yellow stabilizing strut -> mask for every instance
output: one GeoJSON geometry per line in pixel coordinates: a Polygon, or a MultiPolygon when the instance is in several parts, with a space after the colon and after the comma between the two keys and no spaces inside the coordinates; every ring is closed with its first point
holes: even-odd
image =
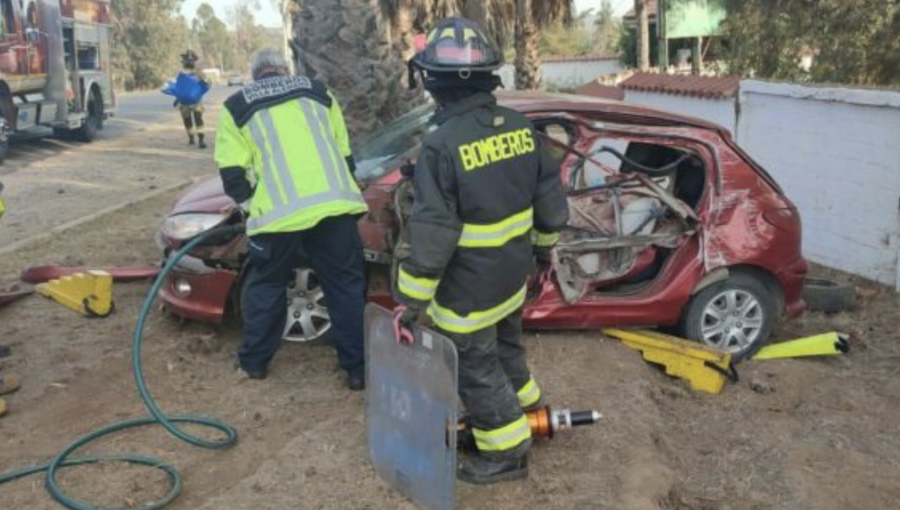
{"type": "Polygon", "coordinates": [[[737,381],[737,373],[731,363],[731,354],[723,352],[701,344],[680,338],[656,332],[644,330],[603,329],[604,334],[621,340],[626,346],[641,351],[644,360],[664,366],[667,375],[686,379],[694,390],[717,394],[722,391],[726,379],[737,381]]]}
{"type": "Polygon", "coordinates": [[[93,270],[64,277],[36,286],[36,291],[40,294],[56,301],[66,307],[76,312],[89,317],[106,317],[113,311],[112,291],[113,277],[105,271],[93,270]]]}
{"type": "Polygon", "coordinates": [[[763,348],[751,359],[759,360],[813,356],[847,354],[849,350],[849,336],[833,332],[822,334],[770,345],[763,348]]]}

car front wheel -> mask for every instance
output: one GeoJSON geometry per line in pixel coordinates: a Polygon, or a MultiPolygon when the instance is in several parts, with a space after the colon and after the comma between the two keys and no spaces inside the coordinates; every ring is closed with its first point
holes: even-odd
{"type": "Polygon", "coordinates": [[[682,319],[682,328],[685,335],[690,339],[730,353],[736,362],[750,357],[766,344],[774,328],[777,316],[777,308],[776,301],[764,284],[753,276],[741,273],[734,273],[726,279],[715,283],[704,289],[692,298],[682,319]]]}

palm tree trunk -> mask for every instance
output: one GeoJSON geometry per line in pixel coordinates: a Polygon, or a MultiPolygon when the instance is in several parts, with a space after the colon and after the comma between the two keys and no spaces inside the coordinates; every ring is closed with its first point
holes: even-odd
{"type": "Polygon", "coordinates": [[[516,23],[515,28],[516,66],[516,88],[520,90],[533,90],[541,88],[541,79],[537,29],[533,19],[532,0],[516,0],[516,23]]]}
{"type": "Polygon", "coordinates": [[[352,135],[358,137],[375,131],[408,108],[403,100],[406,67],[393,53],[387,26],[382,19],[379,0],[345,0],[341,2],[310,0],[293,0],[298,4],[293,29],[297,52],[297,72],[323,81],[332,90],[342,106],[345,118],[352,135]]]}
{"type": "Polygon", "coordinates": [[[476,22],[484,29],[488,29],[488,12],[484,2],[489,0],[467,0],[462,9],[462,15],[466,18],[476,22]]]}
{"type": "Polygon", "coordinates": [[[650,45],[649,12],[647,0],[635,0],[635,11],[637,19],[638,61],[638,67],[640,71],[648,71],[650,68],[650,45]]]}

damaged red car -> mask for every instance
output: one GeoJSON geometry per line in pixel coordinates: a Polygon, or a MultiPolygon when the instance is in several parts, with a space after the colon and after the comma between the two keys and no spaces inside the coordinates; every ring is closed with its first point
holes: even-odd
{"type": "MultiPolygon", "coordinates": [[[[798,211],[771,176],[738,147],[724,128],[704,121],[619,102],[564,95],[511,93],[500,95],[500,102],[529,116],[545,140],[545,147],[559,163],[570,206],[570,221],[552,255],[552,263],[538,268],[531,279],[523,318],[530,329],[597,329],[605,327],[670,327],[693,340],[733,353],[739,359],[750,355],[766,343],[778,319],[800,316],[805,307],[801,293],[808,265],[801,252],[801,224],[798,211]]],[[[400,170],[415,158],[434,107],[424,104],[365,140],[356,150],[358,177],[367,185],[364,194],[371,210],[358,223],[365,245],[370,299],[391,306],[391,279],[398,262],[409,254],[405,228],[414,198],[411,182],[400,170]]],[[[241,235],[217,246],[200,248],[182,261],[160,291],[165,308],[182,317],[216,323],[239,311],[246,240],[241,235]]],[[[158,241],[166,256],[197,233],[225,224],[244,222],[242,212],[224,193],[217,176],[196,186],[180,197],[159,231],[158,241]]],[[[299,266],[285,301],[289,319],[283,336],[289,341],[311,341],[325,336],[330,326],[327,304],[313,271],[299,266]]]]}

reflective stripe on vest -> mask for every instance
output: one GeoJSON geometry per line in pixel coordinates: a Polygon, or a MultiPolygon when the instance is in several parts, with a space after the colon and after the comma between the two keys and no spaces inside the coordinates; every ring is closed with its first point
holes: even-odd
{"type": "Polygon", "coordinates": [[[486,248],[503,246],[513,239],[529,232],[533,225],[533,210],[530,208],[526,210],[511,216],[499,222],[491,224],[464,224],[462,233],[458,244],[462,247],[473,248],[486,248]]]}
{"type": "Polygon", "coordinates": [[[517,391],[517,395],[521,407],[526,408],[535,404],[541,399],[541,391],[532,375],[526,384],[522,388],[517,391]]]}
{"type": "Polygon", "coordinates": [[[335,142],[334,138],[327,134],[334,133],[329,114],[325,107],[319,103],[315,103],[313,107],[320,128],[326,142],[325,145],[329,148],[335,164],[338,169],[335,173],[338,179],[338,185],[343,189],[350,189],[349,176],[349,170],[346,166],[346,162],[335,142]]]}
{"type": "Polygon", "coordinates": [[[251,233],[262,229],[274,223],[291,217],[303,209],[338,201],[365,203],[364,198],[351,186],[346,165],[330,135],[330,122],[322,121],[322,114],[327,120],[327,112],[323,106],[308,100],[301,99],[297,102],[304,113],[316,148],[317,154],[327,178],[328,188],[312,195],[300,196],[284,152],[280,138],[271,113],[268,109],[261,110],[248,125],[252,137],[262,154],[263,158],[260,175],[272,204],[271,210],[259,216],[251,216],[247,223],[247,229],[251,233]],[[316,110],[322,110],[324,115],[316,110]]]}
{"type": "Polygon", "coordinates": [[[473,433],[477,447],[480,451],[497,452],[512,450],[531,438],[531,430],[526,416],[522,415],[520,418],[505,426],[497,429],[489,430],[482,430],[477,428],[473,428],[473,433]]]}
{"type": "Polygon", "coordinates": [[[532,239],[535,246],[544,248],[551,247],[555,246],[558,242],[560,238],[560,233],[545,233],[538,231],[536,228],[532,233],[532,239]]]}
{"type": "Polygon", "coordinates": [[[451,310],[441,306],[433,300],[427,312],[437,326],[442,329],[453,333],[466,334],[480,330],[493,325],[521,308],[525,301],[527,286],[523,286],[521,290],[502,303],[488,310],[472,312],[464,317],[457,314],[451,310]]]}
{"type": "Polygon", "coordinates": [[[439,280],[424,278],[417,278],[406,272],[402,266],[399,268],[398,283],[398,288],[401,293],[416,300],[425,301],[432,301],[439,284],[439,280]]]}

